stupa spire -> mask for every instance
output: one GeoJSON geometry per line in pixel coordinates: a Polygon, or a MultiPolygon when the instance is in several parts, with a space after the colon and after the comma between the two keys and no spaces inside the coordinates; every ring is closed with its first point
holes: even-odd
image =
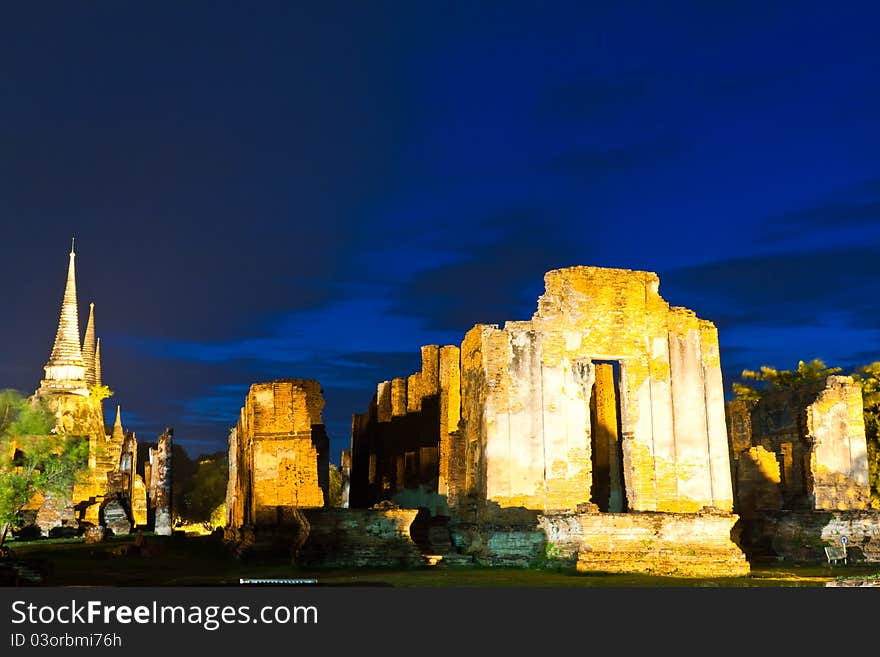
{"type": "Polygon", "coordinates": [[[96,385],[96,347],[94,317],[94,303],[90,303],[89,310],[89,315],[82,348],[83,359],[86,367],[85,374],[86,383],[89,387],[96,385]]]}
{"type": "Polygon", "coordinates": [[[72,241],[67,277],[58,326],[51,354],[48,363],[44,366],[45,376],[37,393],[60,392],[88,395],[86,379],[86,367],[80,342],[76,287],[74,242],[72,241]]]}
{"type": "Polygon", "coordinates": [[[121,445],[124,438],[124,432],[121,420],[121,406],[117,404],[117,412],[115,421],[112,432],[112,436],[113,440],[119,442],[117,443],[121,445]]]}
{"type": "Polygon", "coordinates": [[[82,351],[80,345],[75,270],[75,255],[73,240],[69,257],[68,272],[56,337],[48,365],[84,364],[82,351]]]}
{"type": "Polygon", "coordinates": [[[95,355],[95,385],[102,385],[101,359],[100,358],[100,338],[97,338],[96,342],[95,355]]]}

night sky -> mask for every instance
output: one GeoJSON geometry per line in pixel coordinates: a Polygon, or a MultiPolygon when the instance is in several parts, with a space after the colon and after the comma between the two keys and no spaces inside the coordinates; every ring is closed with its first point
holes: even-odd
{"type": "Polygon", "coordinates": [[[347,3],[7,3],[0,12],[0,268],[4,299],[0,335],[0,385],[30,394],[38,385],[55,336],[71,238],[75,235],[81,330],[94,300],[105,382],[115,393],[105,404],[109,421],[120,403],[125,425],[149,442],[167,425],[191,455],[224,449],[250,383],[284,377],[316,378],[323,384],[333,463],[349,440],[351,413],[365,411],[378,381],[418,371],[422,344],[458,344],[471,325],[531,318],[548,269],[585,264],[657,271],[662,297],[718,324],[726,390],[741,370],[766,364],[785,369],[815,357],[846,368],[880,359],[880,5],[873,3],[669,2],[655,3],[371,2],[347,3]]]}

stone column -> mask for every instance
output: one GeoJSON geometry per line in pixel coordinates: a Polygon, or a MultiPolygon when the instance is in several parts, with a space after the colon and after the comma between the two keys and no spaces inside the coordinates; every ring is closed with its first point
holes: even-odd
{"type": "Polygon", "coordinates": [[[171,514],[172,502],[172,451],[173,429],[168,427],[159,437],[156,458],[151,475],[155,478],[155,525],[154,530],[157,535],[171,536],[172,532],[172,518],[171,514]]]}

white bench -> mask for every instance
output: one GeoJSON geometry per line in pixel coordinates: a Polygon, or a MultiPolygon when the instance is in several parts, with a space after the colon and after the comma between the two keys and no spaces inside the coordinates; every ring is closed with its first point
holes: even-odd
{"type": "Polygon", "coordinates": [[[824,549],[828,563],[832,565],[842,560],[845,566],[847,562],[846,550],[845,547],[827,546],[824,549]]]}

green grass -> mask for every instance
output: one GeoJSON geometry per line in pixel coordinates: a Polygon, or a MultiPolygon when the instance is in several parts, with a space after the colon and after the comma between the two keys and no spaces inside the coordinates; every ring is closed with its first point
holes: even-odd
{"type": "Polygon", "coordinates": [[[212,537],[165,538],[147,535],[146,541],[160,547],[161,553],[150,557],[115,554],[133,542],[133,537],[112,538],[98,545],[87,545],[80,539],[47,539],[29,542],[13,542],[8,544],[17,558],[42,562],[48,570],[47,584],[55,586],[175,586],[238,585],[240,578],[316,578],[321,585],[372,586],[549,587],[802,587],[822,586],[830,579],[848,576],[880,576],[877,565],[828,566],[824,565],[807,566],[777,563],[753,565],[751,574],[745,577],[681,578],[635,574],[578,573],[570,570],[469,567],[427,567],[407,569],[299,569],[282,558],[242,562],[231,556],[220,541],[212,537]]]}

